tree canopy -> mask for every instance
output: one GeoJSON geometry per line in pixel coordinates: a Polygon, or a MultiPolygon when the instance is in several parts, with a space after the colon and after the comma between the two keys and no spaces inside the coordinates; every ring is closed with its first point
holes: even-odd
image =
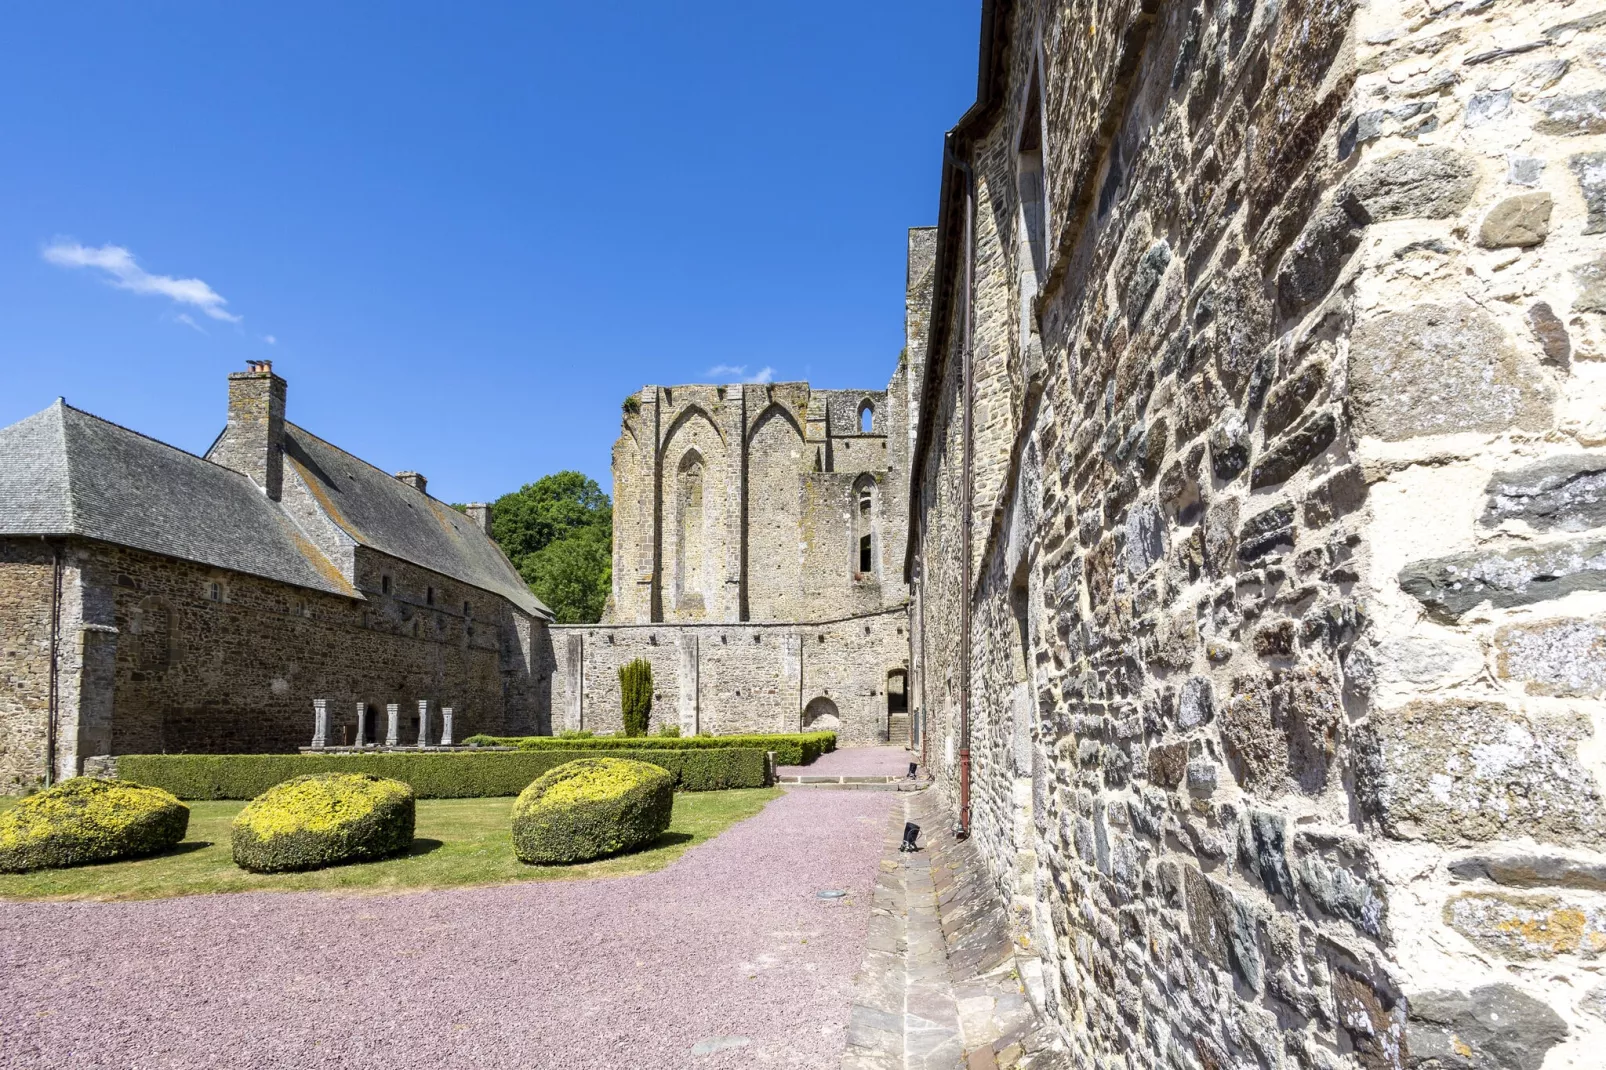
{"type": "Polygon", "coordinates": [[[600,620],[611,586],[612,509],[610,499],[593,480],[578,472],[564,471],[543,477],[493,502],[492,535],[539,599],[552,609],[558,623],[590,623],[600,620]]]}

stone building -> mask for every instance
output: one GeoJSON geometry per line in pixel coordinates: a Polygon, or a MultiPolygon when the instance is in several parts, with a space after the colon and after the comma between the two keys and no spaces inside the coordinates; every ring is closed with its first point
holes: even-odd
{"type": "Polygon", "coordinates": [[[888,384],[883,390],[813,390],[806,382],[648,387],[625,399],[621,432],[614,448],[614,585],[602,625],[553,627],[558,679],[554,686],[556,727],[611,729],[619,724],[617,666],[640,655],[653,663],[658,716],[690,732],[795,731],[800,727],[835,728],[847,744],[907,738],[907,586],[903,569],[908,511],[908,458],[916,430],[910,403],[921,383],[934,231],[910,231],[906,310],[906,347],[888,384]]]}
{"type": "Polygon", "coordinates": [[[391,476],[285,420],[286,383],[264,361],[229,377],[228,425],[205,457],[197,457],[70,407],[62,402],[0,431],[0,792],[38,783],[53,762],[56,776],[74,775],[88,756],[124,753],[289,751],[312,739],[314,700],[328,703],[331,742],[382,742],[389,725],[388,705],[399,704],[399,736],[409,743],[419,740],[419,701],[454,708],[457,732],[543,732],[551,697],[547,612],[489,537],[489,509],[462,514],[429,496],[417,472],[391,476]]]}
{"type": "Polygon", "coordinates": [[[1062,1024],[1080,1067],[1597,1067],[1606,1033],[1606,806],[1606,331],[1606,17],[1584,5],[1319,1],[1057,4],[986,2],[977,101],[947,136],[929,337],[910,473],[911,691],[927,760],[1012,907],[1030,997],[1062,1024]]]}

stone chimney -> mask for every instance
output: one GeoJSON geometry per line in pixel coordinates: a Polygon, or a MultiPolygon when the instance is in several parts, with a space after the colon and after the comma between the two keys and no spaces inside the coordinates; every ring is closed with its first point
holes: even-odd
{"type": "Polygon", "coordinates": [[[479,502],[466,505],[466,515],[488,538],[492,534],[492,506],[486,503],[479,502]]]}
{"type": "Polygon", "coordinates": [[[395,474],[395,478],[421,492],[426,494],[427,478],[421,474],[411,471],[403,471],[395,474]]]}
{"type": "Polygon", "coordinates": [[[284,431],[287,383],[274,373],[270,361],[248,361],[248,371],[230,373],[227,428],[208,456],[212,461],[249,477],[270,499],[279,500],[282,487],[284,431]]]}

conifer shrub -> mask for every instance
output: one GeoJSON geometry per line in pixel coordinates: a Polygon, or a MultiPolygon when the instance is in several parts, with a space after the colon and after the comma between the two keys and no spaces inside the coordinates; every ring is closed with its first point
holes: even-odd
{"type": "Polygon", "coordinates": [[[314,869],[342,863],[382,858],[406,850],[412,844],[415,824],[415,793],[402,781],[359,773],[326,773],[292,778],[274,786],[252,800],[235,818],[232,828],[232,853],[236,865],[253,872],[266,873],[314,869]]]}
{"type": "Polygon", "coordinates": [[[668,829],[672,815],[675,779],[661,767],[637,761],[603,757],[572,760],[541,776],[521,793],[514,805],[512,829],[515,853],[522,862],[538,864],[566,864],[591,860],[646,846],[668,829]]]}
{"type": "Polygon", "coordinates": [[[653,695],[652,669],[648,661],[637,658],[618,669],[621,689],[622,735],[629,737],[641,737],[647,734],[653,695]]]}
{"type": "Polygon", "coordinates": [[[78,776],[24,799],[0,815],[0,872],[21,872],[143,856],[159,852],[181,842],[187,830],[190,809],[167,791],[134,783],[78,776]]]}

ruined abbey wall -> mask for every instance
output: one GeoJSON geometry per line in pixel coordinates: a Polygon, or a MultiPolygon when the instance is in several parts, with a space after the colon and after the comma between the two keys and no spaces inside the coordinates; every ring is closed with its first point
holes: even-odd
{"type": "Polygon", "coordinates": [[[554,626],[550,631],[558,671],[552,688],[554,732],[583,729],[612,734],[622,729],[618,668],[640,657],[653,668],[654,699],[649,731],[676,724],[684,735],[789,732],[807,729],[837,731],[841,746],[885,743],[891,710],[903,711],[906,693],[907,610],[898,609],[811,624],[597,625],[554,626]]]}
{"type": "Polygon", "coordinates": [[[885,609],[908,600],[902,566],[907,518],[908,362],[902,360],[885,391],[812,390],[807,383],[708,385],[645,388],[627,399],[620,437],[614,447],[614,576],[608,623],[780,621],[822,620],[885,609]],[[868,429],[862,429],[861,412],[868,411],[868,429]]]}
{"type": "Polygon", "coordinates": [[[1594,1067],[1606,1035],[1606,992],[1596,959],[1606,942],[1606,639],[1606,335],[1606,258],[1606,18],[1580,4],[1243,2],[995,4],[978,105],[952,134],[915,472],[911,689],[929,763],[956,809],[969,708],[971,832],[1013,908],[1026,983],[1089,1066],[1594,1067]]]}

